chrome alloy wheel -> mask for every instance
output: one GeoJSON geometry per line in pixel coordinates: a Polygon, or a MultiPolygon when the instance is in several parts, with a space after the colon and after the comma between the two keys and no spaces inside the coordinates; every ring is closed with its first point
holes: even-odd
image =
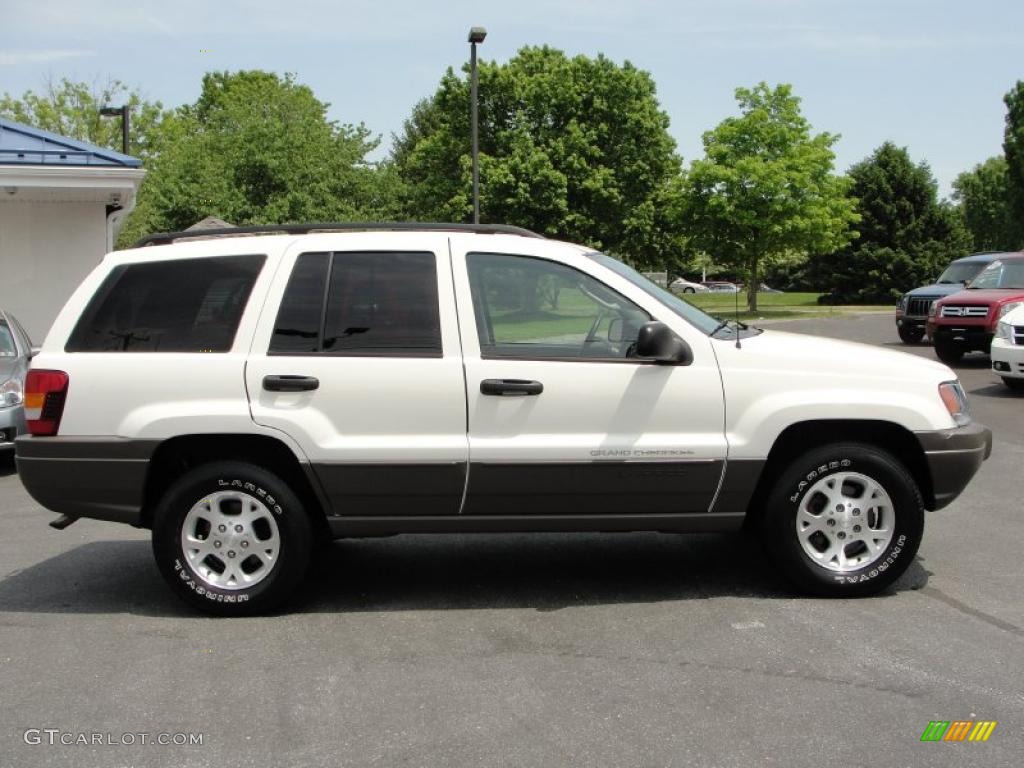
{"type": "Polygon", "coordinates": [[[829,570],[837,572],[848,572],[860,569],[876,561],[886,550],[892,538],[895,521],[894,506],[888,494],[880,484],[864,474],[853,472],[841,472],[826,477],[816,482],[805,495],[796,515],[796,531],[802,549],[812,561],[829,570]]]}
{"type": "Polygon", "coordinates": [[[229,490],[207,495],[190,509],[185,518],[181,532],[181,547],[190,568],[205,584],[226,590],[238,590],[251,587],[260,582],[270,574],[278,559],[281,547],[280,532],[271,512],[259,499],[244,492],[229,490]]]}

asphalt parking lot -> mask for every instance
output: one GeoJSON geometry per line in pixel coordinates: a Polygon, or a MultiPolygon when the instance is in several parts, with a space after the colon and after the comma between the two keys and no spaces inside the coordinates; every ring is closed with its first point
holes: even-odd
{"type": "MultiPolygon", "coordinates": [[[[760,548],[738,536],[604,535],[411,536],[335,543],[319,558],[292,613],[271,618],[220,620],[193,615],[171,595],[156,572],[144,532],[87,520],[59,533],[45,526],[52,516],[30,500],[10,468],[0,470],[0,765],[535,766],[713,766],[857,764],[895,766],[1019,766],[1024,752],[1024,618],[1021,495],[1024,479],[1024,397],[1012,395],[988,370],[987,358],[969,356],[959,368],[975,417],[995,430],[994,454],[959,501],[927,518],[925,539],[916,562],[892,591],[875,599],[831,601],[794,596],[776,577],[760,548]],[[73,734],[203,734],[203,745],[72,745],[26,744],[25,729],[54,729],[73,734]],[[988,743],[920,743],[921,734],[931,720],[998,720],[988,743]]],[[[773,328],[822,334],[900,348],[890,315],[772,323],[773,328]]],[[[929,346],[909,350],[930,357],[929,346]]]]}

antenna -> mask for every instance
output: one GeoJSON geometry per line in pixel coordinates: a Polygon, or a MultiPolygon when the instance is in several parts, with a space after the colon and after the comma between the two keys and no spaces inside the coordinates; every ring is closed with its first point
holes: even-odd
{"type": "Polygon", "coordinates": [[[735,345],[737,349],[741,349],[741,342],[740,337],[741,325],[739,317],[738,299],[739,295],[739,289],[738,286],[734,294],[735,322],[736,343],[735,345]]]}

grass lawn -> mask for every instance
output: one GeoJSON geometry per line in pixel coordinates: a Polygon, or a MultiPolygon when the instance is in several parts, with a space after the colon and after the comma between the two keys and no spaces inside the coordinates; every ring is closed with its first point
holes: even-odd
{"type": "Polygon", "coordinates": [[[888,305],[860,305],[838,306],[821,305],[817,304],[819,293],[759,293],[758,298],[758,310],[755,314],[746,311],[746,294],[712,293],[685,294],[682,298],[711,315],[733,318],[737,297],[739,302],[740,318],[744,320],[796,317],[831,316],[868,311],[892,311],[895,307],[888,305]]]}
{"type": "MultiPolygon", "coordinates": [[[[597,316],[595,304],[576,290],[568,289],[561,292],[556,306],[544,305],[527,312],[520,308],[492,311],[492,329],[497,343],[536,342],[556,343],[565,340],[585,337],[597,316]]],[[[739,294],[740,319],[745,321],[762,319],[833,316],[862,311],[893,311],[893,306],[826,306],[817,304],[818,293],[761,293],[758,298],[759,310],[755,313],[746,312],[746,294],[739,294]]],[[[733,318],[736,295],[724,293],[707,293],[703,294],[686,294],[681,297],[711,315],[722,318],[733,318]]],[[[607,333],[608,316],[602,322],[601,331],[607,333]]]]}

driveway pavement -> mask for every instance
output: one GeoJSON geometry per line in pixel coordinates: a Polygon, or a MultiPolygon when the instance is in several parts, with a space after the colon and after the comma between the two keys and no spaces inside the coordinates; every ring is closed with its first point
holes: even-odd
{"type": "MultiPolygon", "coordinates": [[[[329,766],[816,766],[1019,766],[1024,752],[1024,566],[1020,503],[1024,471],[1024,398],[1011,395],[988,370],[986,358],[967,358],[959,370],[977,419],[995,429],[995,452],[963,496],[950,508],[928,515],[925,540],[916,562],[890,593],[866,600],[831,601],[795,597],[776,577],[759,547],[736,536],[606,535],[411,536],[335,543],[319,558],[292,614],[271,618],[216,620],[190,614],[160,581],[143,532],[85,520],[58,534],[9,469],[0,469],[0,765],[329,766]],[[920,743],[921,734],[931,720],[998,720],[988,743],[920,743]],[[141,745],[141,732],[151,741],[163,734],[202,734],[202,745],[141,745]],[[105,743],[60,745],[60,740],[92,739],[95,732],[105,743]]],[[[890,317],[876,315],[775,323],[777,329],[810,332],[900,348],[890,317]]],[[[931,356],[925,345],[910,353],[931,356]]]]}

